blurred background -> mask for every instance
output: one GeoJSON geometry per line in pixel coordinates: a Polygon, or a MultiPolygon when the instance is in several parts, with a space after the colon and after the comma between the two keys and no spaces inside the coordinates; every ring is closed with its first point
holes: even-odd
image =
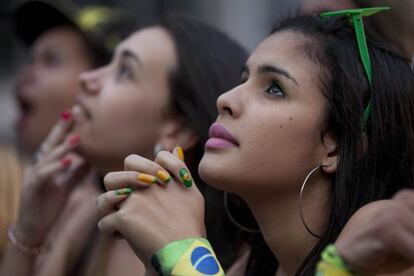
{"type": "MultiPolygon", "coordinates": [[[[162,13],[168,11],[177,11],[192,15],[217,27],[228,34],[244,46],[247,50],[252,51],[257,45],[271,30],[273,25],[283,18],[293,14],[297,9],[299,0],[223,0],[72,0],[78,4],[103,4],[122,7],[132,11],[139,21],[145,23],[152,22],[162,13]]],[[[25,60],[28,50],[15,38],[11,18],[11,13],[14,7],[23,1],[1,0],[0,5],[0,143],[13,143],[15,135],[13,130],[16,113],[13,86],[17,70],[25,60]]]]}

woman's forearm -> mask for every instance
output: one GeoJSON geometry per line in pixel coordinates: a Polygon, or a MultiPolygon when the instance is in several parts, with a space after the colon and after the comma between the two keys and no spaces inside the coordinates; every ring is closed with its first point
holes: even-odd
{"type": "Polygon", "coordinates": [[[9,242],[3,255],[0,265],[0,276],[10,276],[8,275],[20,276],[33,275],[33,272],[36,259],[37,256],[30,254],[28,254],[22,251],[14,245],[9,242]]]}

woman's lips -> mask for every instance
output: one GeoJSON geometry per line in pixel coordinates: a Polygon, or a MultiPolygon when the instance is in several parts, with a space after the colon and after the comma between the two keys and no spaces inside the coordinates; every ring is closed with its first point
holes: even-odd
{"type": "Polygon", "coordinates": [[[30,111],[32,107],[32,106],[29,100],[20,95],[18,95],[17,98],[18,105],[21,111],[21,112],[25,113],[30,111]]]}
{"type": "Polygon", "coordinates": [[[223,125],[219,123],[213,123],[210,128],[209,131],[209,138],[206,143],[205,146],[206,148],[217,149],[225,149],[234,147],[238,147],[238,143],[235,138],[231,135],[223,125]]]}
{"type": "Polygon", "coordinates": [[[19,109],[19,116],[17,119],[17,126],[19,130],[22,130],[25,126],[28,120],[33,114],[34,108],[34,104],[26,97],[24,97],[18,90],[16,98],[17,102],[17,105],[19,109]]]}
{"type": "Polygon", "coordinates": [[[87,120],[89,120],[91,119],[91,115],[89,111],[85,106],[81,100],[77,99],[75,106],[73,108],[73,116],[74,114],[75,121],[79,121],[83,118],[87,120]]]}

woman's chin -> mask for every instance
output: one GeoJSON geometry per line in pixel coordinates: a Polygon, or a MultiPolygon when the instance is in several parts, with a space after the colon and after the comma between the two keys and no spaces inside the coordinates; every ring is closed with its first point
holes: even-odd
{"type": "Polygon", "coordinates": [[[200,162],[198,169],[199,174],[202,180],[208,184],[220,190],[229,191],[227,192],[232,192],[232,186],[236,181],[232,180],[228,173],[228,169],[226,165],[219,162],[215,162],[208,156],[204,155],[200,162]]]}
{"type": "Polygon", "coordinates": [[[96,149],[89,147],[83,146],[81,145],[76,152],[84,158],[84,160],[96,169],[101,175],[105,175],[107,173],[115,171],[121,171],[124,169],[123,164],[123,159],[119,156],[114,155],[110,153],[106,153],[105,151],[96,149]]]}

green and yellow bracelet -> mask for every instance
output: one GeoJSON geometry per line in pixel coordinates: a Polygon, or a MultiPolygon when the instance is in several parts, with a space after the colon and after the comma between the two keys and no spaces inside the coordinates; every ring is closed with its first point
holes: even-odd
{"type": "Polygon", "coordinates": [[[209,275],[214,276],[223,276],[225,275],[208,240],[201,238],[188,238],[190,239],[181,240],[170,243],[155,253],[151,260],[153,266],[160,276],[205,276],[209,275]]]}

